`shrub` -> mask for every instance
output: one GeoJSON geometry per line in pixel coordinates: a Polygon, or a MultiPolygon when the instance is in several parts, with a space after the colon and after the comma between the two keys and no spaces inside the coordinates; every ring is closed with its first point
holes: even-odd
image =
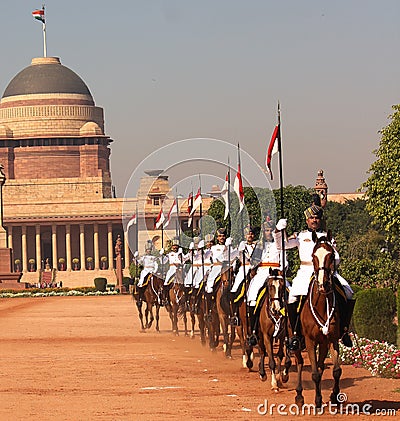
{"type": "Polygon", "coordinates": [[[128,293],[129,290],[129,286],[131,281],[131,278],[129,277],[123,277],[122,282],[122,283],[125,287],[125,289],[128,293]]]}
{"type": "Polygon", "coordinates": [[[107,279],[103,277],[97,277],[99,278],[95,278],[94,281],[95,287],[97,291],[105,292],[106,291],[107,279]]]}
{"type": "Polygon", "coordinates": [[[393,322],[396,310],[396,301],[394,293],[389,288],[374,288],[357,292],[357,298],[355,306],[353,319],[355,328],[358,335],[372,340],[385,341],[393,344],[396,343],[396,327],[393,322]]]}
{"type": "Polygon", "coordinates": [[[399,286],[397,293],[397,325],[398,323],[397,332],[397,345],[399,349],[400,347],[400,288],[399,286]]]}

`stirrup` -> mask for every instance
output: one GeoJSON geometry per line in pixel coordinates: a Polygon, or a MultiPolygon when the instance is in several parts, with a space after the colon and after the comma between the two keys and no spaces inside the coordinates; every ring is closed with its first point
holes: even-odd
{"type": "Polygon", "coordinates": [[[236,316],[231,316],[230,319],[230,324],[233,326],[240,326],[240,319],[235,315],[236,316]]]}
{"type": "Polygon", "coordinates": [[[345,347],[352,348],[353,346],[353,345],[352,341],[348,332],[347,331],[342,335],[341,339],[342,343],[345,347]]]}
{"type": "Polygon", "coordinates": [[[287,347],[289,350],[290,351],[298,351],[302,350],[303,347],[301,342],[302,342],[300,337],[296,336],[292,336],[294,337],[289,338],[287,342],[287,347]]]}
{"type": "Polygon", "coordinates": [[[253,332],[248,338],[247,340],[249,345],[250,346],[254,347],[255,346],[258,344],[258,339],[255,333],[253,332]]]}

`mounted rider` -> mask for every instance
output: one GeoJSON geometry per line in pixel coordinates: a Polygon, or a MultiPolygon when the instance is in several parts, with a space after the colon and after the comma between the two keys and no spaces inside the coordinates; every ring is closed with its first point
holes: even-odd
{"type": "MultiPolygon", "coordinates": [[[[315,232],[318,238],[328,235],[321,229],[321,224],[323,213],[323,209],[320,205],[319,196],[315,195],[314,200],[312,205],[304,211],[306,219],[307,229],[299,233],[295,233],[285,241],[285,248],[289,249],[297,247],[301,264],[296,276],[293,280],[289,291],[288,304],[288,317],[293,330],[294,337],[289,339],[289,345],[293,351],[304,347],[299,315],[304,299],[308,292],[309,283],[314,271],[312,259],[312,254],[315,244],[312,238],[312,233],[315,232]]],[[[341,338],[344,345],[348,347],[352,347],[352,342],[348,334],[348,329],[354,307],[353,292],[350,286],[346,280],[338,274],[336,269],[334,275],[337,285],[340,320],[341,338]]],[[[276,245],[281,250],[282,233],[286,234],[287,219],[280,219],[277,224],[274,234],[276,245]]],[[[335,267],[338,267],[340,260],[339,254],[335,248],[335,267]]],[[[331,244],[335,247],[335,243],[333,239],[331,244]]]]}
{"type": "Polygon", "coordinates": [[[275,227],[275,225],[271,219],[268,216],[262,226],[262,240],[257,246],[253,254],[253,268],[252,273],[256,272],[252,278],[251,278],[247,294],[247,302],[249,306],[250,324],[250,329],[249,344],[253,346],[257,345],[257,337],[256,333],[259,314],[259,308],[257,305],[257,300],[259,292],[266,283],[270,275],[270,270],[273,269],[283,270],[282,265],[282,252],[278,248],[274,240],[273,232],[275,227]]]}
{"type": "MultiPolygon", "coordinates": [[[[246,241],[242,241],[239,247],[240,252],[238,254],[238,258],[241,264],[241,265],[236,275],[231,291],[231,298],[233,306],[233,316],[231,320],[232,324],[237,326],[240,322],[238,317],[239,303],[243,297],[246,289],[245,282],[248,276],[249,272],[253,267],[253,259],[258,243],[255,239],[255,229],[250,226],[245,228],[246,241]]],[[[253,310],[255,305],[255,299],[254,301],[253,310]]]]}
{"type": "Polygon", "coordinates": [[[166,255],[169,264],[169,268],[166,274],[163,289],[163,296],[165,304],[169,304],[168,295],[169,297],[169,291],[174,281],[181,282],[183,281],[183,269],[182,271],[184,260],[183,252],[179,245],[179,241],[176,237],[172,241],[171,251],[166,255]]]}
{"type": "MultiPolygon", "coordinates": [[[[141,257],[137,258],[137,264],[143,266],[143,268],[141,272],[139,281],[137,285],[139,292],[139,301],[142,301],[143,299],[145,287],[146,287],[150,278],[153,273],[157,272],[158,266],[157,261],[157,257],[153,253],[153,244],[151,240],[148,240],[145,245],[145,254],[141,257]]],[[[137,256],[135,252],[135,258],[137,256]]]]}

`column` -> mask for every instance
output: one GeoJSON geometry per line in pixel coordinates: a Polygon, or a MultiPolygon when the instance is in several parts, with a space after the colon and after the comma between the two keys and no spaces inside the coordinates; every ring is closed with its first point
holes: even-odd
{"type": "Polygon", "coordinates": [[[68,223],[65,228],[66,230],[66,239],[65,237],[66,243],[66,257],[67,271],[71,271],[72,266],[71,255],[71,239],[70,226],[68,223]]]}
{"type": "Polygon", "coordinates": [[[93,240],[94,246],[94,268],[95,270],[99,270],[100,267],[99,262],[100,258],[99,253],[99,242],[98,223],[95,223],[94,226],[94,236],[93,240]]]}
{"type": "Polygon", "coordinates": [[[26,232],[27,230],[25,225],[22,225],[21,229],[22,229],[21,245],[22,253],[23,272],[27,272],[28,270],[28,266],[27,247],[27,241],[26,232]]]}
{"type": "Polygon", "coordinates": [[[12,232],[13,228],[14,227],[10,226],[8,228],[8,242],[7,247],[13,249],[13,241],[12,232]]]}
{"type": "Polygon", "coordinates": [[[85,241],[84,224],[81,224],[79,225],[80,229],[80,253],[81,269],[79,270],[86,270],[86,265],[85,246],[85,241]]]}
{"type": "Polygon", "coordinates": [[[58,267],[58,263],[57,244],[57,227],[56,225],[52,225],[52,266],[53,268],[57,268],[58,267]]]}
{"type": "Polygon", "coordinates": [[[35,225],[35,238],[36,252],[36,256],[37,268],[38,270],[42,268],[41,248],[41,242],[40,225],[35,225]]]}
{"type": "Polygon", "coordinates": [[[109,265],[109,269],[114,269],[114,259],[112,235],[112,223],[108,223],[107,225],[108,235],[108,255],[109,265]]]}
{"type": "Polygon", "coordinates": [[[128,231],[127,231],[124,236],[124,255],[125,257],[124,268],[129,270],[130,262],[130,253],[128,237],[128,231]]]}

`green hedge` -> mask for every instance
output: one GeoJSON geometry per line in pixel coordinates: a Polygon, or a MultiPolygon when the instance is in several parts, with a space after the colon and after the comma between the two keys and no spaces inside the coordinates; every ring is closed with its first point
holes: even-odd
{"type": "Polygon", "coordinates": [[[398,323],[397,332],[397,346],[400,350],[400,286],[397,291],[397,319],[398,323]]]}
{"type": "Polygon", "coordinates": [[[95,278],[94,281],[95,287],[97,291],[105,292],[106,290],[107,283],[107,279],[103,277],[97,277],[99,278],[95,278]]]}
{"type": "Polygon", "coordinates": [[[374,288],[357,292],[356,301],[353,318],[354,325],[356,332],[360,337],[364,337],[373,340],[384,341],[395,344],[396,342],[396,326],[393,322],[396,311],[396,300],[395,295],[390,288],[374,288]]]}

